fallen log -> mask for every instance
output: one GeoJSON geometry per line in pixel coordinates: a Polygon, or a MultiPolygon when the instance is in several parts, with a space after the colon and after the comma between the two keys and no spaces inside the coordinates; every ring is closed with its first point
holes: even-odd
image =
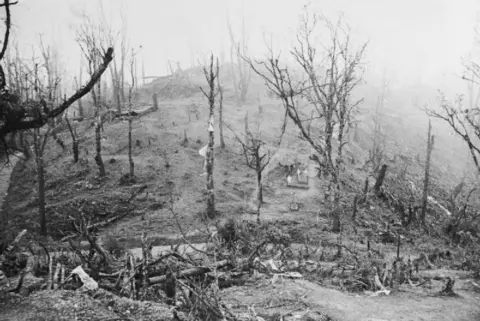
{"type": "Polygon", "coordinates": [[[153,106],[149,106],[142,108],[133,110],[131,111],[126,111],[119,113],[118,112],[115,116],[115,118],[124,117],[128,117],[130,116],[135,117],[142,116],[151,112],[155,111],[157,109],[153,106]]]}
{"type": "MultiPolygon", "coordinates": [[[[178,278],[189,277],[200,275],[210,272],[215,268],[219,268],[224,267],[230,264],[231,263],[227,260],[217,261],[216,263],[209,267],[203,266],[190,268],[179,272],[178,277],[177,275],[178,278]]],[[[162,275],[163,276],[154,277],[150,277],[148,282],[152,285],[153,284],[163,283],[167,280],[167,276],[166,275],[162,275]]]]}

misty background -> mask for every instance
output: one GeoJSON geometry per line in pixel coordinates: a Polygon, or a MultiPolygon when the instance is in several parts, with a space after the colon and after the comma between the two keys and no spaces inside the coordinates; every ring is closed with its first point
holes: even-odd
{"type": "MultiPolygon", "coordinates": [[[[182,68],[186,68],[196,61],[203,63],[210,51],[219,56],[223,50],[228,61],[230,44],[226,23],[228,14],[235,33],[240,36],[243,18],[251,56],[262,57],[265,51],[264,35],[273,39],[274,45],[286,55],[293,42],[300,12],[305,3],[297,0],[207,0],[203,1],[193,0],[139,0],[133,1],[109,0],[23,0],[12,9],[15,24],[14,38],[24,56],[31,56],[32,48],[38,46],[39,33],[43,35],[44,42],[61,48],[61,60],[67,73],[76,73],[79,67],[80,51],[75,41],[75,28],[81,23],[83,11],[93,19],[99,16],[99,8],[101,3],[107,21],[115,28],[121,29],[122,15],[127,22],[127,32],[132,44],[137,48],[142,47],[140,54],[145,67],[146,76],[160,76],[167,73],[167,59],[180,61],[182,68]]],[[[405,0],[401,1],[367,0],[360,1],[344,0],[319,0],[311,2],[313,7],[335,21],[343,12],[345,21],[351,26],[356,41],[361,42],[369,41],[367,53],[367,81],[378,81],[385,74],[392,82],[392,86],[403,86],[426,85],[449,91],[463,90],[465,86],[458,78],[462,75],[461,58],[471,56],[474,45],[475,28],[479,2],[474,0],[405,0]]]]}
{"type": "MultiPolygon", "coordinates": [[[[75,29],[82,23],[84,13],[93,21],[104,19],[113,29],[121,30],[123,20],[127,25],[127,38],[138,53],[139,64],[143,65],[146,77],[168,75],[168,61],[179,62],[182,68],[186,69],[196,64],[205,64],[210,53],[229,61],[231,44],[227,26],[227,16],[236,37],[240,37],[244,27],[249,56],[263,58],[268,50],[264,40],[272,41],[275,52],[281,51],[283,58],[289,58],[302,8],[307,2],[295,0],[203,0],[178,0],[174,1],[156,0],[21,0],[12,10],[14,29],[11,49],[17,46],[21,56],[28,58],[40,54],[39,39],[41,34],[44,43],[58,50],[60,63],[66,83],[72,83],[80,68],[81,52],[75,40],[75,29]]],[[[353,43],[359,45],[367,41],[365,81],[357,93],[366,99],[360,108],[370,114],[375,108],[383,81],[389,81],[385,104],[386,132],[402,146],[423,145],[429,120],[422,107],[435,107],[438,102],[438,90],[442,90],[450,98],[459,93],[467,93],[467,83],[461,79],[463,72],[462,59],[473,60],[480,55],[475,32],[478,20],[479,0],[405,0],[401,1],[371,0],[318,0],[309,2],[312,9],[335,21],[341,16],[351,26],[353,43]],[[396,126],[388,126],[388,121],[396,126]]],[[[459,174],[471,160],[463,143],[445,123],[434,121],[434,132],[439,134],[438,147],[449,163],[456,163],[459,174]]]]}

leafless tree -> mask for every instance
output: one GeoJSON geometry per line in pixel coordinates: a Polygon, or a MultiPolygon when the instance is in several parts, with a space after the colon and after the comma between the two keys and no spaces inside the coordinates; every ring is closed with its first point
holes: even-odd
{"type": "Polygon", "coordinates": [[[135,176],[134,169],[134,162],[132,154],[133,149],[132,136],[132,124],[133,120],[132,107],[132,101],[133,91],[135,87],[134,63],[135,59],[135,55],[132,48],[132,51],[130,61],[130,67],[131,83],[129,87],[128,96],[129,117],[128,118],[128,147],[129,169],[129,176],[130,180],[133,180],[135,176]]]}
{"type": "MultiPolygon", "coordinates": [[[[318,155],[311,155],[329,179],[330,184],[326,196],[332,196],[331,190],[333,189],[333,213],[340,213],[340,176],[344,168],[343,150],[348,141],[346,137],[357,108],[363,99],[353,101],[352,93],[362,80],[362,63],[367,43],[354,50],[350,40],[350,32],[340,18],[336,25],[323,16],[309,13],[307,6],[301,20],[301,25],[297,34],[297,44],[291,52],[294,59],[306,80],[294,80],[299,77],[287,66],[281,66],[279,59],[281,55],[275,55],[271,46],[266,60],[254,62],[248,58],[244,58],[256,74],[263,78],[268,87],[282,102],[288,116],[294,123],[300,131],[302,138],[308,142],[318,155]],[[330,36],[329,45],[323,44],[317,48],[314,44],[315,34],[323,25],[330,36]],[[318,55],[319,48],[322,54],[318,55]]],[[[334,230],[340,230],[340,215],[334,215],[334,230]]]]}
{"type": "MultiPolygon", "coordinates": [[[[88,71],[91,76],[98,68],[101,62],[100,60],[102,49],[101,41],[102,37],[102,31],[101,27],[96,25],[85,15],[83,24],[77,29],[77,41],[88,64],[88,71]]],[[[95,157],[94,157],[99,169],[100,178],[106,176],[106,172],[101,153],[102,149],[101,142],[101,130],[103,121],[102,116],[102,98],[101,83],[99,80],[96,86],[92,87],[91,94],[95,111],[95,130],[96,152],[95,157]]]]}
{"type": "Polygon", "coordinates": [[[43,235],[47,235],[46,220],[46,212],[45,207],[46,203],[45,198],[45,178],[44,173],[45,169],[44,158],[44,152],[51,128],[52,127],[48,127],[47,131],[42,135],[39,128],[35,128],[32,130],[34,151],[36,165],[37,175],[38,206],[39,212],[40,234],[43,235]]]}
{"type": "Polygon", "coordinates": [[[382,121],[386,96],[386,92],[388,87],[388,81],[384,79],[382,83],[381,91],[379,97],[377,97],[377,102],[373,117],[374,127],[373,139],[372,148],[369,152],[369,158],[366,163],[372,163],[374,172],[377,172],[380,168],[385,157],[386,137],[383,126],[382,121]]]}
{"type": "Polygon", "coordinates": [[[479,174],[480,174],[480,165],[479,161],[480,151],[480,109],[478,105],[475,105],[471,108],[464,108],[464,100],[462,95],[457,95],[453,101],[449,101],[442,92],[439,92],[440,107],[440,111],[432,109],[427,109],[427,114],[431,116],[445,121],[459,137],[461,137],[466,144],[479,174]]]}
{"type": "Polygon", "coordinates": [[[269,148],[261,130],[262,118],[261,112],[256,116],[255,128],[252,132],[248,123],[248,116],[245,117],[245,134],[238,136],[230,125],[226,127],[231,130],[235,137],[235,139],[241,146],[242,152],[245,159],[245,165],[255,171],[257,187],[256,201],[257,205],[257,221],[260,222],[260,213],[261,207],[264,202],[263,193],[263,175],[264,171],[271,161],[281,143],[282,138],[286,128],[286,122],[282,125],[281,132],[279,139],[269,148]]]}
{"type": "Polygon", "coordinates": [[[65,113],[64,116],[65,122],[69,130],[72,140],[72,150],[74,157],[74,162],[77,163],[79,159],[79,136],[76,129],[75,122],[72,126],[72,124],[69,119],[67,113],[65,113]]]}
{"type": "Polygon", "coordinates": [[[252,76],[251,69],[248,64],[242,59],[248,55],[248,50],[246,41],[245,26],[245,19],[242,19],[242,26],[241,41],[236,39],[227,15],[227,25],[229,32],[231,43],[230,55],[231,61],[231,72],[233,79],[234,90],[237,103],[242,104],[246,102],[248,92],[252,76]]]}
{"type": "Polygon", "coordinates": [[[422,203],[422,209],[420,219],[423,225],[425,223],[426,213],[428,202],[428,194],[430,177],[431,157],[432,152],[434,147],[435,136],[431,132],[432,128],[430,119],[429,122],[427,138],[427,146],[426,151],[425,168],[424,183],[422,203]]]}
{"type": "Polygon", "coordinates": [[[125,17],[123,12],[121,12],[122,22],[122,27],[118,34],[114,34],[112,30],[108,30],[107,34],[110,41],[116,42],[119,41],[120,51],[120,55],[114,59],[113,63],[110,69],[111,73],[112,84],[114,100],[117,106],[117,112],[121,113],[122,107],[126,100],[125,95],[125,76],[124,74],[126,70],[126,61],[128,54],[129,43],[127,37],[127,25],[125,17]]]}
{"type": "MultiPolygon", "coordinates": [[[[111,47],[102,52],[98,52],[99,56],[99,61],[98,68],[92,72],[89,81],[72,95],[61,103],[40,114],[32,115],[27,112],[23,103],[28,96],[28,91],[24,92],[27,97],[21,97],[10,93],[6,87],[5,77],[2,66],[0,64],[0,89],[1,93],[0,102],[0,138],[4,139],[7,134],[11,132],[42,127],[50,120],[59,116],[70,106],[89,92],[99,80],[101,76],[107,68],[113,57],[113,49],[111,47]]],[[[6,14],[5,25],[6,23],[5,34],[0,52],[0,62],[3,62],[9,41],[11,22],[10,6],[17,3],[4,0],[0,7],[5,9],[6,14]]],[[[20,77],[22,75],[18,74],[17,84],[25,85],[20,77]]],[[[27,81],[30,75],[24,74],[27,81]]]]}
{"type": "Polygon", "coordinates": [[[218,88],[216,88],[216,80],[219,74],[219,69],[218,60],[215,67],[213,53],[210,57],[210,63],[208,69],[204,66],[204,72],[209,88],[208,94],[201,88],[202,92],[208,100],[209,104],[208,136],[208,146],[206,154],[206,171],[207,181],[206,185],[207,195],[207,204],[206,213],[209,218],[213,218],[216,214],[215,209],[214,180],[213,178],[214,160],[214,116],[215,100],[219,92],[218,88]]]}
{"type": "MultiPolygon", "coordinates": [[[[62,77],[60,76],[58,50],[53,49],[50,45],[46,46],[45,45],[41,36],[40,39],[40,48],[43,61],[41,65],[47,80],[47,84],[42,84],[39,74],[39,64],[35,63],[34,66],[34,87],[35,95],[40,95],[41,99],[43,99],[43,104],[47,105],[48,110],[53,106],[59,104],[61,99],[61,87],[62,77]]],[[[52,127],[51,134],[56,143],[65,151],[66,147],[62,139],[58,136],[57,132],[60,128],[57,124],[61,124],[62,118],[62,113],[59,116],[49,121],[48,125],[52,127]]]]}
{"type": "MultiPolygon", "coordinates": [[[[219,93],[219,106],[218,110],[219,118],[219,128],[220,146],[223,150],[225,147],[224,134],[223,129],[224,125],[223,112],[223,97],[224,89],[220,82],[220,78],[218,74],[217,79],[217,85],[219,93]]],[[[217,65],[219,63],[217,58],[217,65]]]]}

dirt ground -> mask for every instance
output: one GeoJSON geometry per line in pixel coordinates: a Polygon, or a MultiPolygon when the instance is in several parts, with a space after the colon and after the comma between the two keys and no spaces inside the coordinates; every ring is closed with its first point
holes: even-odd
{"type": "MultiPolygon", "coordinates": [[[[102,141],[107,174],[107,179],[98,179],[93,158],[93,138],[89,136],[81,141],[81,162],[73,165],[71,152],[63,152],[54,144],[49,144],[47,150],[47,223],[51,237],[45,243],[55,245],[57,239],[64,235],[59,230],[64,228],[71,233],[71,218],[78,219],[81,208],[93,223],[119,215],[123,216],[121,220],[101,230],[99,234],[111,236],[126,248],[139,248],[141,233],[146,232],[156,246],[182,242],[179,226],[192,242],[200,241],[205,231],[202,215],[204,208],[204,193],[203,158],[197,153],[207,142],[205,127],[207,112],[203,98],[197,97],[161,104],[160,110],[134,122],[134,159],[137,179],[133,184],[121,181],[128,170],[126,122],[117,121],[105,127],[102,141]],[[189,120],[186,112],[191,104],[199,105],[200,117],[189,120]],[[143,185],[147,188],[130,203],[124,201],[143,185]],[[173,211],[167,206],[173,197],[174,201],[173,211]],[[189,144],[182,145],[185,135],[189,144]]],[[[435,297],[444,284],[440,280],[420,289],[400,288],[388,296],[370,297],[364,294],[352,294],[306,280],[285,280],[272,283],[271,279],[260,277],[254,285],[224,289],[221,296],[239,313],[251,304],[267,315],[291,312],[301,314],[308,310],[318,310],[337,320],[373,321],[390,320],[480,320],[480,294],[469,285],[469,280],[458,280],[455,287],[458,297],[435,297]]],[[[282,146],[265,172],[264,189],[265,203],[260,211],[262,220],[281,223],[303,235],[311,235],[313,240],[335,241],[339,236],[326,230],[332,223],[322,196],[323,183],[311,174],[310,189],[291,189],[286,186],[285,171],[278,165],[288,159],[308,159],[310,151],[305,142],[299,142],[297,130],[291,125],[287,129],[282,146]],[[301,206],[298,212],[289,211],[293,200],[301,206]]],[[[221,218],[231,217],[253,220],[255,181],[254,172],[245,166],[238,146],[233,143],[232,133],[225,129],[227,144],[226,150],[216,149],[215,164],[216,204],[221,218]]],[[[16,166],[3,208],[10,221],[4,227],[4,236],[11,238],[23,228],[28,228],[30,232],[26,239],[33,238],[37,229],[35,179],[33,167],[29,164],[16,166]]],[[[342,240],[346,245],[366,249],[366,244],[356,244],[368,232],[374,233],[386,228],[385,222],[397,218],[389,208],[375,204],[358,212],[358,220],[366,225],[355,230],[347,223],[342,240]]],[[[357,160],[348,169],[345,182],[345,191],[358,191],[369,174],[360,169],[367,151],[360,143],[349,151],[357,160]]],[[[228,112],[227,124],[240,133],[243,129],[243,119],[247,111],[252,119],[259,108],[256,104],[240,107],[227,100],[225,107],[228,112]]],[[[264,130],[269,140],[274,142],[282,108],[276,102],[267,100],[262,103],[265,121],[264,130]]],[[[41,297],[37,303],[31,302],[0,313],[0,320],[34,320],[34,315],[27,313],[41,308],[46,299],[41,297]]],[[[416,255],[420,252],[443,246],[443,240],[417,234],[416,244],[402,247],[402,253],[416,255]]],[[[393,255],[396,247],[372,241],[372,247],[384,252],[387,257],[393,255]]],[[[351,200],[347,198],[344,204],[346,216],[351,212],[351,200]]],[[[104,307],[98,307],[109,318],[119,317],[104,307]]],[[[60,135],[69,146],[69,134],[64,133],[60,135]]],[[[44,320],[54,320],[52,312],[45,316],[44,320]]]]}
{"type": "Polygon", "coordinates": [[[305,280],[293,280],[285,279],[272,284],[272,280],[261,279],[254,286],[238,287],[232,287],[223,292],[226,302],[239,309],[254,305],[257,312],[271,315],[277,313],[287,314],[295,312],[299,314],[308,310],[321,311],[335,320],[352,321],[449,321],[457,320],[464,321],[480,320],[480,293],[472,291],[467,282],[459,282],[457,290],[459,297],[436,297],[431,294],[442,288],[440,283],[432,285],[428,290],[413,290],[406,286],[397,291],[393,291],[389,296],[370,297],[363,294],[351,294],[324,287],[305,280]]]}

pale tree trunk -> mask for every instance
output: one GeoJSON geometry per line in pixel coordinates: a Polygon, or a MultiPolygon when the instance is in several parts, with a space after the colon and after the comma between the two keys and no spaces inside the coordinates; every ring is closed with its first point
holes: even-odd
{"type": "Polygon", "coordinates": [[[431,155],[433,150],[434,142],[434,136],[431,132],[431,122],[429,121],[428,133],[427,140],[427,148],[425,168],[424,186],[423,191],[422,206],[422,210],[420,218],[423,225],[425,223],[427,206],[428,204],[428,192],[430,175],[431,155]]]}
{"type": "Polygon", "coordinates": [[[206,154],[206,170],[207,178],[206,187],[207,201],[206,215],[210,218],[214,218],[216,214],[215,207],[214,182],[213,174],[214,164],[214,109],[216,92],[215,83],[215,78],[218,77],[219,68],[218,63],[218,58],[217,60],[216,71],[214,68],[213,55],[211,55],[209,70],[204,67],[204,71],[209,87],[208,95],[202,88],[202,91],[207,98],[209,103],[208,140],[208,146],[206,154]]]}
{"type": "Polygon", "coordinates": [[[219,128],[220,142],[220,146],[223,150],[225,147],[225,143],[224,139],[223,126],[224,126],[223,121],[223,87],[220,86],[220,83],[219,86],[219,93],[220,97],[219,104],[219,128]]]}

